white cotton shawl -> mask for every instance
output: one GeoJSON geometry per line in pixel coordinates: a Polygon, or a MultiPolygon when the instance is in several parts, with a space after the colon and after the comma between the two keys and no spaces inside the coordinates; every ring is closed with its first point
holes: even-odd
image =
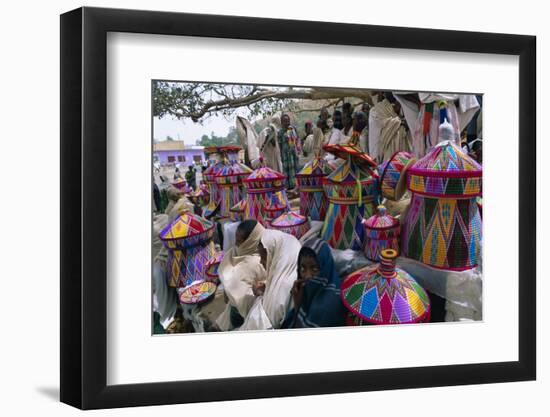
{"type": "Polygon", "coordinates": [[[261,241],[267,252],[267,276],[265,293],[261,296],[257,297],[240,330],[262,330],[280,328],[290,305],[290,291],[294,282],[297,278],[297,266],[298,256],[301,246],[298,240],[293,236],[279,231],[266,229],[262,236],[261,241]]]}
{"type": "Polygon", "coordinates": [[[248,238],[240,246],[231,248],[226,252],[218,270],[220,280],[223,284],[225,293],[229,300],[229,304],[237,308],[242,317],[246,317],[254,301],[255,297],[252,291],[252,284],[256,281],[265,279],[266,273],[260,262],[260,257],[258,253],[258,246],[265,229],[259,222],[252,231],[248,238]]]}
{"type": "MultiPolygon", "coordinates": [[[[270,168],[279,172],[283,171],[281,156],[277,138],[277,133],[281,122],[275,117],[274,117],[269,125],[260,132],[257,139],[257,146],[258,146],[260,155],[263,159],[265,165],[270,168]]],[[[252,161],[251,163],[254,169],[260,166],[259,161],[252,161]]]]}

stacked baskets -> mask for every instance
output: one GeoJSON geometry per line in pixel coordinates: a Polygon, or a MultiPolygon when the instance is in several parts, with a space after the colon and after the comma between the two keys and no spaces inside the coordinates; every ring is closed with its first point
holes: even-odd
{"type": "Polygon", "coordinates": [[[308,162],[300,172],[296,175],[296,179],[299,191],[300,199],[300,212],[303,216],[311,218],[311,220],[323,221],[325,219],[329,203],[324,191],[322,181],[332,170],[329,164],[319,156],[315,156],[312,161],[308,162]]]}
{"type": "Polygon", "coordinates": [[[245,165],[238,162],[236,158],[238,151],[242,148],[232,146],[220,147],[220,152],[225,155],[223,165],[214,175],[214,180],[217,187],[219,206],[219,216],[225,218],[232,217],[231,208],[244,198],[243,179],[249,176],[253,171],[245,165]]]}
{"type": "Polygon", "coordinates": [[[393,249],[399,252],[399,246],[400,224],[398,220],[387,213],[385,206],[381,205],[377,209],[377,213],[367,219],[363,222],[366,237],[365,241],[364,250],[365,256],[370,260],[376,262],[380,261],[380,254],[383,249],[393,249]]]}
{"type": "Polygon", "coordinates": [[[285,176],[282,174],[267,167],[262,166],[251,173],[247,178],[243,179],[243,183],[246,190],[246,207],[244,213],[244,219],[255,219],[264,226],[268,226],[271,220],[278,216],[288,209],[289,205],[285,188],[285,176]]]}
{"type": "Polygon", "coordinates": [[[324,149],[345,161],[328,176],[323,179],[323,186],[329,201],[329,206],[321,233],[322,238],[331,246],[336,249],[345,249],[362,250],[364,245],[364,230],[362,221],[372,215],[377,204],[378,194],[378,175],[375,162],[355,145],[351,144],[344,145],[325,145],[324,149]]]}

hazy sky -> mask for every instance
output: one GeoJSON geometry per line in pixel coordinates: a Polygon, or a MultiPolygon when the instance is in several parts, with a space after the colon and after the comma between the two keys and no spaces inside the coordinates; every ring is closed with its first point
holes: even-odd
{"type": "Polygon", "coordinates": [[[213,131],[216,136],[227,136],[230,127],[235,127],[235,123],[237,115],[246,116],[248,111],[244,109],[238,109],[227,119],[223,116],[212,116],[205,120],[202,124],[198,123],[193,123],[191,119],[177,120],[167,116],[161,119],[153,117],[153,137],[157,140],[165,140],[167,136],[171,136],[174,140],[183,140],[188,145],[195,145],[196,140],[201,138],[205,134],[209,136],[213,131]]]}

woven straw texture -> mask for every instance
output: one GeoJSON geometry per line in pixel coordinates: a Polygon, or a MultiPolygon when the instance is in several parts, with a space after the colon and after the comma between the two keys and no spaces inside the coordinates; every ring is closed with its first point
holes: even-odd
{"type": "Polygon", "coordinates": [[[284,213],[275,219],[271,223],[271,227],[275,229],[279,230],[292,235],[299,239],[311,228],[310,224],[307,218],[293,211],[288,212],[284,213]]]}
{"type": "Polygon", "coordinates": [[[205,271],[206,263],[213,258],[215,251],[214,244],[212,239],[215,228],[213,223],[198,216],[188,213],[183,213],[174,219],[159,235],[162,242],[168,250],[168,285],[174,287],[184,287],[197,280],[202,280],[205,271]]]}
{"type": "Polygon", "coordinates": [[[352,273],[342,283],[341,295],[344,304],[352,314],[357,318],[356,323],[360,321],[373,324],[402,324],[422,322],[428,321],[430,316],[430,300],[425,290],[406,271],[395,267],[394,261],[386,259],[381,263],[352,273]]]}
{"type": "Polygon", "coordinates": [[[380,260],[380,252],[385,249],[393,249],[399,252],[399,247],[400,225],[399,221],[387,213],[385,206],[378,206],[376,214],[364,221],[365,235],[365,241],[364,252],[366,257],[371,260],[376,262],[380,260]]]}
{"type": "Polygon", "coordinates": [[[325,219],[329,203],[322,186],[322,179],[332,172],[332,168],[324,159],[317,156],[312,161],[308,162],[300,172],[296,175],[296,179],[300,198],[300,213],[304,216],[309,217],[313,220],[322,221],[325,219]]]}
{"type": "Polygon", "coordinates": [[[194,304],[201,303],[207,300],[215,294],[217,287],[214,283],[206,281],[204,282],[197,282],[179,291],[179,299],[182,304],[194,304]]]}
{"type": "MultiPolygon", "coordinates": [[[[337,151],[338,155],[347,155],[347,160],[338,167],[327,177],[323,179],[323,186],[329,201],[329,205],[321,233],[322,239],[335,249],[346,249],[363,250],[365,234],[362,222],[373,214],[378,198],[378,173],[370,164],[368,155],[358,152],[354,146],[338,146],[337,151]]],[[[334,150],[335,146],[324,146],[328,150],[334,150]]]]}
{"type": "Polygon", "coordinates": [[[409,189],[414,193],[404,221],[402,240],[402,250],[404,255],[434,267],[453,270],[463,270],[476,267],[479,261],[482,232],[481,218],[476,198],[481,192],[481,183],[482,175],[481,166],[466,154],[452,142],[444,141],[433,148],[409,170],[409,189]]]}
{"type": "Polygon", "coordinates": [[[406,174],[407,170],[416,160],[411,153],[401,151],[394,154],[389,160],[384,162],[380,165],[379,170],[381,177],[380,181],[381,187],[381,192],[382,196],[388,199],[397,201],[401,198],[406,190],[406,174]]]}
{"type": "Polygon", "coordinates": [[[269,227],[270,221],[277,217],[287,210],[289,206],[288,200],[284,186],[285,180],[284,175],[267,167],[260,167],[252,172],[248,177],[243,180],[246,191],[246,204],[244,214],[244,219],[255,219],[263,225],[269,227]]]}

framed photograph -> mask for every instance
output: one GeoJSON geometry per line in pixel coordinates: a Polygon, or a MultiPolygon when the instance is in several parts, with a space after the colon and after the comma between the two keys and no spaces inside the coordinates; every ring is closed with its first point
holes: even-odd
{"type": "Polygon", "coordinates": [[[61,401],[83,409],[214,401],[532,380],[536,378],[536,241],[535,38],[531,36],[227,16],[93,8],[82,8],[61,15],[61,401]]]}

